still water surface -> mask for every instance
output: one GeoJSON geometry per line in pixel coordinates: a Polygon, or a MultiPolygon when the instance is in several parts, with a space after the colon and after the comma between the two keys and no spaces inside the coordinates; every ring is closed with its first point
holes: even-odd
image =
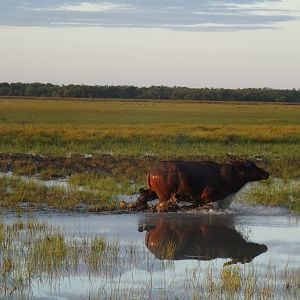
{"type": "MultiPolygon", "coordinates": [[[[197,277],[206,277],[209,269],[220,270],[226,265],[237,266],[244,268],[254,268],[267,271],[270,265],[283,270],[287,264],[295,268],[300,268],[300,217],[290,216],[286,210],[279,208],[268,208],[261,206],[247,206],[240,204],[234,204],[231,209],[220,213],[201,213],[197,212],[154,214],[108,214],[39,212],[34,216],[38,220],[60,228],[67,239],[79,239],[85,236],[92,237],[101,235],[112,241],[118,240],[120,245],[120,254],[133,245],[137,251],[136,255],[141,257],[135,264],[123,262],[108,274],[88,274],[83,270],[77,270],[75,274],[61,275],[53,282],[40,284],[36,279],[32,284],[32,297],[38,299],[78,299],[88,297],[100,299],[108,298],[112,295],[117,299],[120,292],[126,290],[128,298],[138,297],[135,292],[139,295],[143,294],[145,299],[169,299],[175,296],[184,299],[187,295],[182,284],[197,268],[197,277]],[[171,245],[175,247],[171,253],[161,250],[161,245],[171,245]]],[[[18,219],[14,214],[6,214],[3,218],[5,223],[11,223],[18,219]]]]}

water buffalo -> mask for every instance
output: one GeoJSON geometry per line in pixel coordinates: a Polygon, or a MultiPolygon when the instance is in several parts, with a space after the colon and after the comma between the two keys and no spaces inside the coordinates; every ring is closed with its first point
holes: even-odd
{"type": "Polygon", "coordinates": [[[217,258],[232,259],[224,264],[227,265],[238,263],[246,263],[250,262],[257,256],[267,251],[267,246],[263,244],[253,243],[248,241],[235,229],[234,225],[223,222],[216,224],[210,224],[210,221],[201,218],[193,219],[189,216],[182,215],[179,219],[177,215],[171,217],[165,218],[160,215],[158,217],[145,220],[139,227],[139,232],[146,231],[145,240],[146,247],[159,259],[176,260],[196,259],[199,260],[212,260],[217,258]]]}
{"type": "Polygon", "coordinates": [[[229,206],[231,202],[232,195],[241,189],[246,183],[266,179],[269,177],[269,173],[256,166],[254,162],[247,160],[233,160],[223,164],[210,161],[185,161],[173,160],[169,161],[161,161],[151,169],[147,177],[149,189],[140,189],[139,203],[145,203],[150,200],[158,198],[160,203],[168,201],[173,194],[178,201],[183,200],[189,202],[195,203],[202,206],[205,205],[214,208],[225,208],[229,206]]]}

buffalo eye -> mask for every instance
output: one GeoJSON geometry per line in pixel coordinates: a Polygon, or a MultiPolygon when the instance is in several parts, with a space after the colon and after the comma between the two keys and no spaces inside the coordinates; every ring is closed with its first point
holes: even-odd
{"type": "Polygon", "coordinates": [[[253,163],[251,162],[247,162],[243,165],[247,168],[249,168],[253,166],[253,163]]]}

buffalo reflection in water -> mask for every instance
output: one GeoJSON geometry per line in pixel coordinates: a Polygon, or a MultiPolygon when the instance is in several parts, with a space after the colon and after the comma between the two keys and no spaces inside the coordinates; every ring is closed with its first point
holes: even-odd
{"type": "Polygon", "coordinates": [[[217,222],[203,216],[194,217],[181,215],[173,215],[171,216],[149,216],[142,220],[138,230],[141,232],[146,230],[145,243],[148,249],[159,259],[178,260],[192,259],[205,260],[210,260],[218,258],[231,259],[226,265],[237,263],[246,263],[251,262],[254,258],[262,253],[267,251],[267,246],[263,244],[252,243],[248,241],[235,229],[232,218],[220,219],[216,218],[217,222]]]}

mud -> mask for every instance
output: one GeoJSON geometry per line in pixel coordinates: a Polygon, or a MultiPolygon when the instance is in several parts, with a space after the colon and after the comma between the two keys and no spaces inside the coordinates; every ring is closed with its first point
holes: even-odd
{"type": "Polygon", "coordinates": [[[47,155],[19,154],[14,154],[0,153],[0,172],[12,172],[21,175],[38,175],[44,178],[51,179],[60,178],[65,176],[69,176],[75,173],[91,172],[115,175],[128,174],[134,174],[137,169],[142,170],[145,174],[150,166],[160,159],[150,156],[126,156],[104,155],[99,154],[91,155],[72,155],[63,157],[47,155]]]}
{"type": "Polygon", "coordinates": [[[162,202],[152,201],[151,202],[152,198],[146,199],[143,197],[141,201],[141,195],[134,201],[127,202],[122,200],[119,205],[119,210],[123,211],[136,212],[153,212],[151,213],[160,212],[180,212],[178,211],[187,212],[193,210],[193,211],[198,210],[205,211],[212,210],[213,207],[210,204],[202,205],[190,203],[184,199],[178,199],[174,193],[168,201],[162,202]]]}

